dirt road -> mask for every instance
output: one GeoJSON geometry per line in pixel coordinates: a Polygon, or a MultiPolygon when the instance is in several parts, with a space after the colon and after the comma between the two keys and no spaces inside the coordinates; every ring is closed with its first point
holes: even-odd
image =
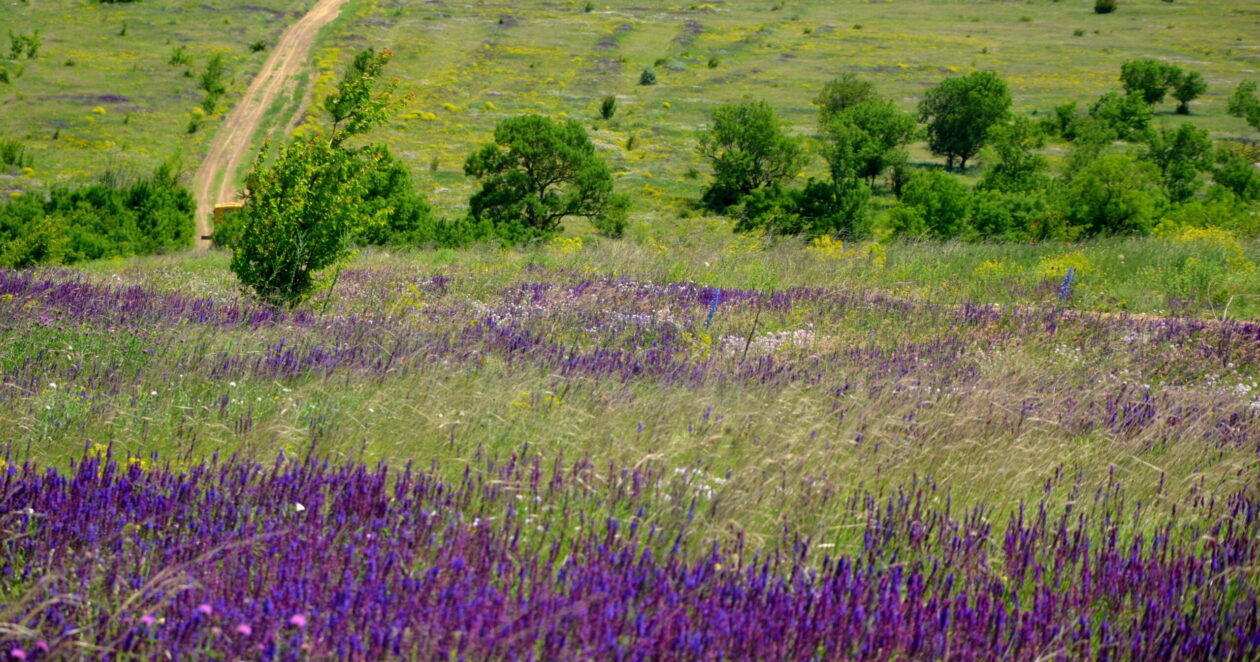
{"type": "Polygon", "coordinates": [[[235,174],[243,158],[248,155],[253,137],[267,110],[281,93],[292,84],[294,77],[303,69],[312,44],[320,29],[336,17],[347,0],[320,0],[296,23],[286,30],[259,72],[250,83],[244,95],[232,110],[217,131],[206,155],[194,176],[192,188],[197,201],[196,222],[196,250],[206,250],[211,243],[201,237],[210,234],[210,216],[216,203],[235,200],[237,187],[235,174]]]}

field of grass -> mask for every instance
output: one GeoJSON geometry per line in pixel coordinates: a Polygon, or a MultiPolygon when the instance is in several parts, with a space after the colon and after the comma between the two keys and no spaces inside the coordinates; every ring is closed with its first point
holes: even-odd
{"type": "MultiPolygon", "coordinates": [[[[1223,95],[1260,65],[1251,2],[1123,2],[1115,15],[1095,16],[1089,2],[714,2],[667,9],[618,4],[353,0],[321,39],[310,76],[283,105],[327,94],[348,57],[365,45],[395,49],[391,69],[415,95],[398,119],[373,135],[406,160],[441,215],[459,214],[472,188],[460,164],[501,118],[523,111],[581,118],[638,206],[625,240],[594,237],[580,224],[542,246],[360,252],[302,307],[279,312],[245,296],[221,251],[93,262],[71,269],[0,270],[0,655],[13,659],[887,660],[891,659],[1254,660],[1260,648],[1260,243],[1208,228],[1183,228],[1143,238],[1025,244],[812,241],[732,234],[729,221],[690,213],[705,176],[692,142],[711,107],[749,94],[768,97],[801,134],[812,130],[816,88],[843,70],[867,75],[908,110],[924,88],[952,72],[992,67],[1011,82],[1019,109],[1030,111],[1112,90],[1123,59],[1157,55],[1200,69],[1213,87],[1190,119],[1229,139],[1243,126],[1223,113],[1223,95]],[[594,119],[605,94],[621,99],[613,121],[594,119]],[[659,59],[657,86],[637,86],[639,72],[659,59]]],[[[14,4],[19,31],[44,25],[45,47],[13,88],[0,88],[0,132],[35,145],[34,172],[6,174],[9,189],[89,178],[109,164],[145,169],[181,144],[192,157],[213,126],[183,134],[197,82],[165,62],[182,33],[198,66],[216,49],[232,53],[233,97],[262,58],[245,47],[288,22],[262,10],[148,2],[117,6],[77,5],[57,37],[52,7],[14,4]],[[83,109],[80,97],[116,93],[148,112],[83,109]],[[140,64],[126,79],[115,76],[131,62],[69,52],[115,52],[126,39],[140,64]],[[67,136],[118,144],[62,149],[67,136]],[[50,98],[72,82],[75,98],[50,98]]],[[[277,108],[264,128],[275,136],[289,124],[277,108]]]]}
{"type": "Polygon", "coordinates": [[[1,49],[7,55],[8,33],[30,34],[38,30],[42,43],[35,58],[8,63],[15,72],[9,85],[0,84],[0,138],[24,142],[33,163],[29,169],[0,173],[0,194],[36,190],[58,184],[76,184],[97,179],[107,168],[132,175],[150,172],[158,164],[178,154],[190,175],[203,153],[218,120],[242,92],[267,55],[266,50],[252,52],[252,43],[273,44],[281,32],[312,3],[308,0],[264,0],[231,6],[184,1],[107,4],[86,1],[49,3],[6,1],[0,12],[1,49]],[[205,95],[197,83],[211,56],[223,55],[228,68],[228,94],[195,134],[187,132],[189,122],[205,95]],[[182,49],[188,63],[171,63],[177,49],[182,49]]]}

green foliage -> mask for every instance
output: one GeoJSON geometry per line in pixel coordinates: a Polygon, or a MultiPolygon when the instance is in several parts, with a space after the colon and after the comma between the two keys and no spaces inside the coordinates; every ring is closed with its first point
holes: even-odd
{"type": "Polygon", "coordinates": [[[1120,76],[1126,95],[1135,95],[1148,105],[1158,104],[1164,99],[1170,87],[1174,85],[1182,75],[1180,70],[1176,65],[1149,58],[1124,61],[1120,76]]]}
{"type": "Polygon", "coordinates": [[[927,133],[929,146],[934,154],[945,156],[948,168],[953,168],[957,159],[959,170],[966,168],[967,160],[976,154],[985,143],[990,128],[1007,118],[1012,98],[1006,83],[991,71],[979,71],[961,77],[949,78],[929,90],[919,107],[920,120],[927,123],[927,133]]]}
{"type": "Polygon", "coordinates": [[[360,206],[362,219],[369,220],[355,229],[354,242],[361,245],[398,245],[423,246],[436,243],[438,234],[430,207],[424,197],[415,191],[411,176],[406,166],[382,145],[363,149],[362,158],[367,166],[363,173],[363,196],[360,206]]]}
{"type": "Polygon", "coordinates": [[[1007,193],[1022,193],[1044,188],[1049,181],[1043,174],[1049,167],[1048,159],[1034,151],[1044,147],[1045,140],[1039,126],[1026,118],[1017,115],[1011,122],[994,127],[990,133],[991,143],[997,162],[990,167],[979,184],[978,188],[1007,193]]]}
{"type": "Polygon", "coordinates": [[[198,82],[199,88],[211,96],[217,97],[226,92],[226,76],[227,68],[222,54],[216,54],[208,61],[205,69],[201,75],[198,82]]]}
{"type": "Polygon", "coordinates": [[[1250,159],[1245,156],[1238,150],[1221,147],[1216,151],[1216,165],[1213,171],[1213,178],[1216,183],[1227,189],[1240,199],[1246,201],[1260,200],[1260,170],[1255,167],[1250,159]]]}
{"type": "Polygon", "coordinates": [[[1163,176],[1163,188],[1172,202],[1181,202],[1195,195],[1202,185],[1200,173],[1211,168],[1213,157],[1213,144],[1206,130],[1198,129],[1188,122],[1173,130],[1164,129],[1150,135],[1146,157],[1159,168],[1163,176]]]}
{"type": "Polygon", "coordinates": [[[614,193],[611,173],[582,127],[572,119],[559,123],[537,114],[504,119],[494,130],[494,143],[484,146],[469,157],[465,164],[465,174],[481,180],[481,189],[470,198],[470,214],[477,221],[489,221],[507,243],[521,243],[549,237],[562,230],[561,220],[569,216],[586,217],[603,233],[617,236],[624,228],[628,198],[614,193]]]}
{"type": "Polygon", "coordinates": [[[1114,12],[1117,7],[1117,0],[1095,0],[1094,8],[1095,14],[1106,14],[1114,12]]]}
{"type": "Polygon", "coordinates": [[[323,104],[334,120],[329,136],[312,135],[290,141],[280,151],[273,163],[266,164],[266,149],[260,152],[244,184],[247,192],[244,207],[236,213],[231,231],[232,271],[262,300],[275,306],[294,306],[311,294],[319,271],[347,259],[353,234],[361,228],[371,228],[366,233],[412,222],[406,209],[396,221],[392,202],[413,203],[399,189],[398,169],[382,163],[389,153],[377,148],[348,149],[342,145],[346,139],[365,132],[384,121],[397,102],[393,94],[394,85],[378,79],[392,52],[368,50],[357,54],[334,93],[323,104]]]}
{"type": "Polygon", "coordinates": [[[268,47],[268,43],[264,40],[257,40],[249,45],[249,49],[251,53],[255,53],[263,51],[268,47]]]}
{"type": "Polygon", "coordinates": [[[812,179],[801,189],[789,189],[778,183],[757,189],[744,197],[732,212],[737,219],[736,232],[767,232],[775,234],[818,236],[832,236],[848,240],[867,239],[871,234],[871,224],[867,208],[871,190],[863,183],[855,180],[837,183],[812,179]]]}
{"type": "Polygon", "coordinates": [[[25,144],[18,140],[0,140],[0,165],[13,166],[21,168],[31,166],[33,162],[31,155],[27,152],[25,144]]]}
{"type": "Polygon", "coordinates": [[[181,45],[174,48],[168,62],[172,66],[189,66],[192,62],[191,58],[187,53],[185,47],[181,45]]]}
{"type": "Polygon", "coordinates": [[[361,134],[385,121],[391,109],[401,101],[395,97],[396,81],[382,81],[383,70],[392,57],[392,51],[369,48],[359,52],[348,66],[337,89],[324,100],[323,108],[330,114],[333,123],[330,140],[335,148],[347,137],[361,134]]]}
{"type": "Polygon", "coordinates": [[[795,176],[807,160],[799,141],[784,134],[771,106],[764,101],[748,101],[720,106],[712,115],[710,125],[699,137],[699,153],[711,163],[715,178],[703,195],[702,201],[707,208],[720,212],[757,189],[788,181],[795,176]]]}
{"type": "Polygon", "coordinates": [[[650,67],[646,67],[641,73],[639,80],[639,85],[644,86],[649,86],[657,84],[657,75],[654,69],[650,67]]]}
{"type": "Polygon", "coordinates": [[[1150,106],[1138,95],[1123,95],[1116,93],[1107,93],[1090,106],[1089,116],[1098,121],[1120,139],[1131,141],[1141,140],[1146,135],[1154,116],[1150,106]]]}
{"type": "Polygon", "coordinates": [[[1070,222],[1081,227],[1087,236],[1138,235],[1149,234],[1164,204],[1163,194],[1159,192],[1160,172],[1155,165],[1123,153],[1105,153],[1094,159],[1073,175],[1064,188],[1060,200],[1070,222]]]}
{"type": "Polygon", "coordinates": [[[913,117],[901,111],[890,101],[871,99],[845,108],[825,116],[823,127],[824,141],[823,156],[828,161],[833,181],[838,182],[861,178],[872,186],[876,178],[895,163],[904,162],[907,158],[904,146],[913,140],[917,132],[917,125],[913,117]]]}
{"type": "Polygon", "coordinates": [[[970,230],[969,218],[971,203],[971,192],[959,179],[939,170],[917,172],[905,185],[902,193],[901,204],[915,209],[922,223],[920,234],[925,233],[936,239],[952,239],[966,236],[970,230]]]}
{"type": "Polygon", "coordinates": [[[1198,71],[1187,71],[1180,73],[1175,82],[1172,91],[1172,95],[1179,103],[1176,110],[1177,114],[1190,115],[1189,103],[1203,95],[1207,90],[1207,85],[1205,80],[1198,71]]]}
{"type": "Polygon", "coordinates": [[[613,117],[616,111],[617,101],[616,97],[612,95],[608,95],[602,100],[600,108],[600,115],[602,119],[609,120],[613,117]]]}
{"type": "Polygon", "coordinates": [[[358,226],[377,224],[379,220],[362,218],[359,203],[366,191],[362,161],[356,153],[334,146],[322,136],[313,135],[287,143],[272,163],[266,166],[264,149],[258,156],[245,182],[247,193],[244,206],[237,214],[231,269],[262,301],[278,306],[293,306],[302,301],[314,287],[317,272],[344,259],[349,253],[349,236],[358,226]]]}
{"type": "Polygon", "coordinates": [[[129,183],[111,181],[74,189],[54,188],[45,196],[25,194],[0,208],[0,265],[19,268],[41,264],[70,264],[93,259],[174,252],[190,247],[194,229],[192,194],[178,183],[178,171],[173,164],[163,164],[149,178],[129,183]]]}
{"type": "Polygon", "coordinates": [[[823,89],[813,100],[814,105],[819,106],[820,124],[824,125],[835,115],[851,107],[864,102],[877,99],[873,83],[862,79],[852,73],[844,73],[839,77],[826,83],[823,89]]]}
{"type": "Polygon", "coordinates": [[[1256,96],[1257,85],[1256,81],[1244,81],[1238,85],[1228,101],[1227,109],[1230,115],[1244,119],[1254,130],[1260,130],[1260,100],[1256,96]]]}
{"type": "Polygon", "coordinates": [[[39,30],[36,30],[29,34],[16,34],[11,31],[8,34],[10,41],[10,49],[9,60],[29,59],[33,59],[37,57],[39,49],[42,45],[42,38],[39,30]]]}

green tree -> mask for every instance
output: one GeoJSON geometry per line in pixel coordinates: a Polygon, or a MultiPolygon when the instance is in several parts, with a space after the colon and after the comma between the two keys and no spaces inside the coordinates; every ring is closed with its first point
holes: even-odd
{"type": "Polygon", "coordinates": [[[825,125],[827,121],[837,114],[851,107],[861,103],[877,99],[873,83],[862,79],[852,73],[846,73],[826,83],[821,91],[812,102],[819,107],[820,123],[825,125]]]}
{"type": "Polygon", "coordinates": [[[971,191],[957,178],[939,170],[917,172],[903,188],[901,204],[915,209],[921,219],[926,233],[937,239],[950,239],[965,236],[970,230],[971,191]]]}
{"type": "Polygon", "coordinates": [[[994,127],[990,133],[992,146],[997,162],[990,167],[979,184],[977,188],[1008,193],[1028,192],[1045,187],[1048,180],[1043,174],[1049,167],[1049,160],[1035,151],[1044,146],[1045,138],[1038,125],[1024,117],[1018,115],[1011,122],[994,127]]]}
{"type": "Polygon", "coordinates": [[[1173,84],[1172,95],[1179,103],[1176,110],[1177,114],[1190,115],[1189,103],[1203,95],[1207,90],[1207,85],[1205,80],[1198,71],[1184,71],[1179,74],[1173,84]]]}
{"type": "Polygon", "coordinates": [[[1162,102],[1168,91],[1181,75],[1181,70],[1175,65],[1149,58],[1127,60],[1122,64],[1120,77],[1126,94],[1139,96],[1146,105],[1153,105],[1162,102]]]}
{"type": "Polygon", "coordinates": [[[436,240],[434,221],[430,207],[424,197],[416,192],[410,173],[404,164],[383,146],[373,146],[364,150],[363,160],[368,166],[362,174],[364,181],[364,194],[360,204],[362,218],[371,220],[355,229],[354,242],[363,245],[402,245],[417,246],[432,243],[436,240]]]}
{"type": "Polygon", "coordinates": [[[1073,175],[1062,191],[1060,200],[1070,221],[1081,228],[1088,236],[1133,235],[1148,235],[1164,202],[1159,189],[1160,174],[1157,166],[1123,153],[1106,153],[1093,160],[1073,175]]]}
{"type": "Polygon", "coordinates": [[[558,123],[537,114],[506,119],[499,123],[494,132],[494,143],[486,145],[471,155],[465,163],[465,174],[481,180],[481,189],[469,200],[472,218],[491,222],[504,240],[515,243],[546,237],[560,231],[565,216],[587,217],[597,229],[606,235],[619,236],[624,229],[628,198],[614,193],[612,176],[605,162],[600,158],[585,131],[577,122],[570,120],[558,123]]]}
{"type": "Polygon", "coordinates": [[[913,117],[898,110],[893,102],[873,99],[846,108],[831,115],[823,123],[824,144],[823,155],[830,167],[833,181],[838,182],[851,179],[864,179],[873,187],[875,179],[891,166],[907,159],[903,146],[912,141],[918,128],[913,117]]]}
{"type": "Polygon", "coordinates": [[[1011,103],[1011,97],[1007,84],[991,71],[979,71],[961,77],[949,78],[929,90],[920,105],[920,120],[926,123],[929,146],[934,154],[945,156],[947,167],[953,168],[956,160],[960,170],[965,170],[967,160],[976,154],[985,143],[990,129],[1007,117],[1011,103]]]}
{"type": "Polygon", "coordinates": [[[1216,157],[1216,166],[1213,172],[1213,178],[1216,183],[1226,188],[1239,198],[1246,201],[1260,200],[1260,169],[1256,168],[1250,160],[1237,150],[1222,147],[1217,150],[1216,157]]]}
{"type": "Polygon", "coordinates": [[[1244,119],[1254,130],[1260,130],[1260,100],[1256,95],[1257,85],[1256,81],[1244,81],[1238,85],[1228,101],[1227,109],[1230,115],[1244,119]]]}
{"type": "Polygon", "coordinates": [[[784,183],[796,175],[807,159],[799,141],[784,134],[770,105],[764,101],[745,101],[741,103],[720,106],[713,113],[710,126],[699,137],[699,151],[711,164],[715,178],[703,195],[702,201],[708,208],[720,212],[755,190],[778,183],[784,183]]]}
{"type": "Polygon", "coordinates": [[[1200,173],[1211,168],[1213,159],[1213,144],[1206,130],[1196,128],[1188,122],[1173,130],[1164,129],[1150,136],[1146,158],[1160,169],[1164,188],[1172,202],[1181,202],[1193,196],[1200,189],[1202,182],[1200,173]]]}
{"type": "Polygon", "coordinates": [[[398,102],[394,95],[395,83],[381,80],[379,74],[392,55],[390,51],[360,53],[347,69],[337,89],[324,103],[335,121],[327,135],[314,134],[293,140],[282,147],[274,162],[267,165],[266,150],[261,151],[245,181],[247,193],[245,203],[234,219],[231,267],[243,284],[252,289],[261,300],[277,306],[294,306],[310,294],[319,272],[348,258],[352,234],[361,226],[382,224],[386,209],[378,209],[372,218],[362,204],[368,190],[367,173],[373,172],[382,154],[379,150],[346,148],[343,141],[383,123],[398,102]]]}
{"type": "Polygon", "coordinates": [[[1137,95],[1122,95],[1114,92],[1105,94],[1092,104],[1089,110],[1090,117],[1100,122],[1118,138],[1129,141],[1141,140],[1147,132],[1154,117],[1152,109],[1137,95]]]}

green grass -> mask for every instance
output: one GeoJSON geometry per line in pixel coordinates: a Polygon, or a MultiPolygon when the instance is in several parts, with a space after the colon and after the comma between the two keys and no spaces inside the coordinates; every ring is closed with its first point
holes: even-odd
{"type": "Polygon", "coordinates": [[[108,4],[81,0],[67,3],[5,3],[3,26],[21,34],[40,29],[44,42],[35,60],[22,60],[23,74],[9,85],[0,85],[0,136],[23,141],[34,161],[33,170],[0,174],[0,194],[92,180],[107,168],[143,174],[174,154],[181,154],[188,172],[194,170],[223,114],[239,97],[268,52],[251,53],[248,45],[259,40],[273,41],[312,0],[257,0],[229,7],[186,0],[108,4]],[[205,94],[196,86],[207,61],[217,52],[225,55],[231,79],[228,93],[198,133],[186,133],[187,122],[205,94]],[[171,54],[181,45],[192,61],[189,65],[170,65],[171,54]],[[119,35],[125,22],[126,35],[119,35]]]}

